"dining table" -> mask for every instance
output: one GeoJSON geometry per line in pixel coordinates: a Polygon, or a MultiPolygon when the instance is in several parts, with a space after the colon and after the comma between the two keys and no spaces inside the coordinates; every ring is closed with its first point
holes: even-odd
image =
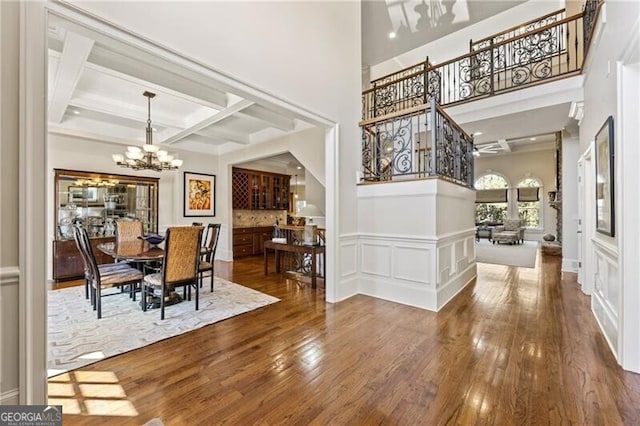
{"type": "MultiPolygon", "coordinates": [[[[150,262],[162,262],[164,255],[164,249],[141,239],[136,240],[119,241],[100,244],[95,247],[106,254],[111,256],[117,261],[136,262],[142,264],[150,262]]],[[[173,290],[165,295],[165,304],[169,305],[181,302],[183,298],[173,290]]],[[[141,301],[141,303],[147,303],[146,309],[160,308],[160,298],[155,296],[150,296],[150,300],[146,301],[141,301]]]]}
{"type": "Polygon", "coordinates": [[[100,244],[96,245],[97,249],[108,255],[112,256],[117,261],[143,262],[152,261],[162,261],[164,254],[163,248],[151,244],[144,240],[140,239],[138,240],[119,241],[100,244]]]}

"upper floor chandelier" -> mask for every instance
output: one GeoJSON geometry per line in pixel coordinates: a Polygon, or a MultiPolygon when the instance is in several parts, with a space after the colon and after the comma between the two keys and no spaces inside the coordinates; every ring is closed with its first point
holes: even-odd
{"type": "Polygon", "coordinates": [[[157,171],[178,169],[182,165],[183,161],[179,159],[176,159],[165,150],[160,150],[158,145],[153,145],[152,137],[153,133],[153,129],[151,125],[150,110],[151,99],[157,95],[146,90],[143,94],[148,100],[148,117],[146,131],[146,142],[142,147],[128,146],[124,155],[120,154],[113,154],[112,157],[115,163],[123,167],[127,167],[137,170],[145,170],[145,169],[157,171]]]}

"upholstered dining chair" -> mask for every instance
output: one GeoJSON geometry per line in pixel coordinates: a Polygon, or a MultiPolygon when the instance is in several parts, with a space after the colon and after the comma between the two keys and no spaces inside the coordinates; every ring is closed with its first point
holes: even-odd
{"type": "Polygon", "coordinates": [[[143,223],[138,220],[129,221],[123,220],[116,220],[116,241],[120,242],[127,241],[131,241],[136,240],[140,236],[144,235],[143,223]]]}
{"type": "Polygon", "coordinates": [[[214,292],[214,260],[221,227],[221,224],[208,224],[205,233],[206,240],[203,240],[203,251],[201,252],[201,256],[198,268],[199,282],[200,287],[202,287],[204,275],[205,272],[210,272],[211,282],[211,292],[214,292]]]}
{"type": "Polygon", "coordinates": [[[109,288],[127,286],[133,291],[135,291],[135,284],[141,282],[143,275],[139,270],[125,265],[122,269],[105,273],[101,273],[91,246],[90,241],[85,229],[79,227],[81,239],[80,240],[82,249],[86,255],[89,266],[91,277],[91,299],[93,308],[97,313],[98,320],[102,317],[102,291],[109,288]]]}
{"type": "MultiPolygon", "coordinates": [[[[74,226],[73,229],[74,240],[81,255],[82,263],[83,261],[85,284],[85,298],[89,300],[89,293],[92,277],[88,258],[85,249],[80,245],[82,244],[81,239],[83,238],[82,231],[78,226],[74,226]]],[[[98,265],[98,267],[102,276],[106,276],[118,271],[122,271],[130,268],[127,264],[121,263],[110,263],[108,264],[104,264],[98,265]]]]}
{"type": "Polygon", "coordinates": [[[184,290],[184,297],[186,298],[188,289],[189,301],[192,287],[195,291],[195,310],[199,310],[199,300],[197,276],[201,245],[202,227],[193,226],[171,227],[167,229],[165,240],[165,253],[162,267],[160,272],[146,275],[142,286],[142,309],[146,311],[149,296],[160,297],[161,320],[165,319],[165,311],[166,297],[177,287],[182,286],[184,290]]]}

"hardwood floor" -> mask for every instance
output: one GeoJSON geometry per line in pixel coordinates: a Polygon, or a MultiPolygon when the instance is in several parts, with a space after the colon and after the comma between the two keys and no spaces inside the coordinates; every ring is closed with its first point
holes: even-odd
{"type": "Polygon", "coordinates": [[[280,298],[281,302],[92,365],[49,381],[50,403],[65,403],[65,413],[64,424],[142,424],[157,417],[167,425],[258,424],[506,424],[640,425],[640,376],[620,370],[590,312],[589,298],[583,295],[574,279],[560,280],[560,257],[543,255],[537,269],[487,265],[478,266],[478,278],[438,314],[360,295],[337,304],[325,304],[322,287],[313,292],[308,285],[300,285],[274,274],[264,278],[261,257],[216,265],[216,275],[280,298]]]}

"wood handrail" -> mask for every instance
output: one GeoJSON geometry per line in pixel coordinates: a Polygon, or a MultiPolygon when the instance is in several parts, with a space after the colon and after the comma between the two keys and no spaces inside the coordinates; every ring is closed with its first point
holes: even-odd
{"type": "Polygon", "coordinates": [[[476,56],[480,53],[485,51],[490,50],[523,38],[528,37],[536,33],[545,31],[549,29],[578,19],[583,17],[583,11],[572,16],[542,27],[533,32],[525,33],[507,40],[502,41],[472,52],[461,55],[453,59],[434,65],[426,70],[430,71],[461,60],[468,57],[476,56]]]}
{"type": "Polygon", "coordinates": [[[405,115],[410,115],[422,110],[426,110],[430,108],[430,104],[423,104],[414,107],[391,113],[382,116],[378,116],[370,118],[371,119],[364,120],[358,123],[359,126],[366,126],[370,124],[394,118],[405,115]]]}
{"type": "Polygon", "coordinates": [[[514,26],[508,29],[494,34],[488,37],[475,41],[471,40],[471,45],[477,44],[494,38],[512,31],[539,21],[543,20],[552,16],[560,14],[567,10],[563,8],[556,11],[548,14],[526,22],[516,26],[514,26]]]}
{"type": "MultiPolygon", "coordinates": [[[[378,81],[392,76],[395,74],[398,74],[408,70],[417,66],[423,64],[425,65],[425,69],[430,66],[430,65],[427,60],[420,62],[404,68],[400,70],[390,73],[371,81],[371,85],[378,81]]],[[[384,87],[382,86],[377,86],[380,87],[384,87]]]]}
{"type": "MultiPolygon", "coordinates": [[[[362,94],[364,95],[370,92],[387,87],[388,86],[395,84],[399,81],[404,80],[415,77],[416,76],[424,74],[426,70],[431,69],[428,67],[424,70],[415,72],[402,77],[402,78],[394,81],[390,81],[370,88],[363,91],[362,94]]],[[[417,66],[423,63],[419,63],[419,64],[413,66],[417,66]]],[[[411,68],[413,67],[409,67],[407,68],[411,68]]]]}

